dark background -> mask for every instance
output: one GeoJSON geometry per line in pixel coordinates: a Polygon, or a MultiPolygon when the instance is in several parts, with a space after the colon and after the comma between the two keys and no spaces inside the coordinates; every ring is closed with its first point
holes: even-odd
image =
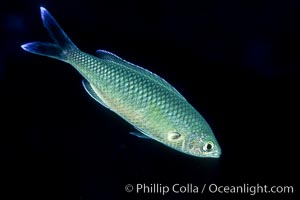
{"type": "Polygon", "coordinates": [[[200,187],[204,184],[235,185],[289,185],[294,186],[294,194],[258,194],[254,196],[247,194],[168,194],[164,199],[276,199],[295,199],[298,190],[299,176],[299,140],[295,137],[299,135],[300,33],[300,2],[295,0],[275,1],[184,1],[164,0],[140,1],[136,0],[84,1],[80,0],[50,1],[31,1],[1,0],[0,7],[0,150],[0,199],[70,199],[85,200],[108,199],[159,199],[161,194],[127,194],[124,189],[126,184],[145,183],[149,185],[155,183],[171,186],[176,183],[184,185],[191,183],[200,187]],[[222,148],[222,156],[218,159],[201,159],[182,154],[156,142],[137,138],[127,133],[134,129],[120,118],[98,104],[86,94],[81,84],[81,77],[71,66],[59,61],[27,53],[20,48],[21,44],[35,40],[50,41],[40,19],[39,6],[44,6],[51,12],[76,45],[84,51],[92,54],[98,49],[108,50],[163,77],[182,93],[210,124],[222,148]]]}

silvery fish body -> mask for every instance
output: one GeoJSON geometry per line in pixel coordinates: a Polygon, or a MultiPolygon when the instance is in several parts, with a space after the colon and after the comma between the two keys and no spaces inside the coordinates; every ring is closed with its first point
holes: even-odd
{"type": "Polygon", "coordinates": [[[179,92],[163,79],[151,72],[136,65],[130,63],[113,54],[103,50],[98,50],[95,57],[79,50],[66,35],[51,15],[45,8],[41,7],[41,14],[43,23],[55,43],[34,42],[25,44],[20,47],[29,52],[58,59],[71,64],[84,78],[83,85],[90,96],[104,106],[120,116],[135,127],[140,132],[134,132],[133,134],[140,137],[153,139],[184,153],[200,157],[213,157],[218,158],[221,153],[220,147],[211,129],[205,120],[187,101],[179,92]]]}

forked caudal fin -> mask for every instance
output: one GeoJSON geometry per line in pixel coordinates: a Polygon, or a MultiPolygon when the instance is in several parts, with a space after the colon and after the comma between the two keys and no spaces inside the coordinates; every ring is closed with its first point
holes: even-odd
{"type": "Polygon", "coordinates": [[[53,39],[54,43],[40,42],[34,42],[28,43],[21,45],[22,49],[29,52],[36,54],[53,58],[64,61],[68,60],[64,52],[68,49],[77,48],[61,28],[54,18],[45,8],[41,7],[40,8],[42,21],[44,26],[47,30],[51,38],[53,39]]]}

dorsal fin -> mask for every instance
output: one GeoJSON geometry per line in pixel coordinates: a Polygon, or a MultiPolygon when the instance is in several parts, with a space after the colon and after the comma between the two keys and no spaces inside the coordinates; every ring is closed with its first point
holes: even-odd
{"type": "Polygon", "coordinates": [[[96,52],[96,56],[101,59],[112,61],[116,63],[119,63],[125,65],[131,64],[129,63],[116,55],[107,51],[103,50],[97,50],[96,52]]]}
{"type": "Polygon", "coordinates": [[[185,100],[186,100],[177,90],[166,81],[162,78],[146,69],[143,68],[129,62],[125,60],[114,54],[104,50],[97,50],[96,53],[96,55],[98,58],[110,61],[123,65],[140,73],[157,82],[161,85],[165,87],[167,89],[174,92],[178,95],[185,100]]]}

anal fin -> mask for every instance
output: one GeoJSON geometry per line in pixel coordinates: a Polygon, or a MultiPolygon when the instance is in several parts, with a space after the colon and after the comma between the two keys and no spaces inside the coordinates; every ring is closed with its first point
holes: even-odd
{"type": "Polygon", "coordinates": [[[104,102],[99,96],[94,89],[95,87],[92,86],[87,80],[83,79],[82,83],[84,88],[86,91],[92,98],[105,107],[111,110],[111,108],[106,104],[104,102]]]}

